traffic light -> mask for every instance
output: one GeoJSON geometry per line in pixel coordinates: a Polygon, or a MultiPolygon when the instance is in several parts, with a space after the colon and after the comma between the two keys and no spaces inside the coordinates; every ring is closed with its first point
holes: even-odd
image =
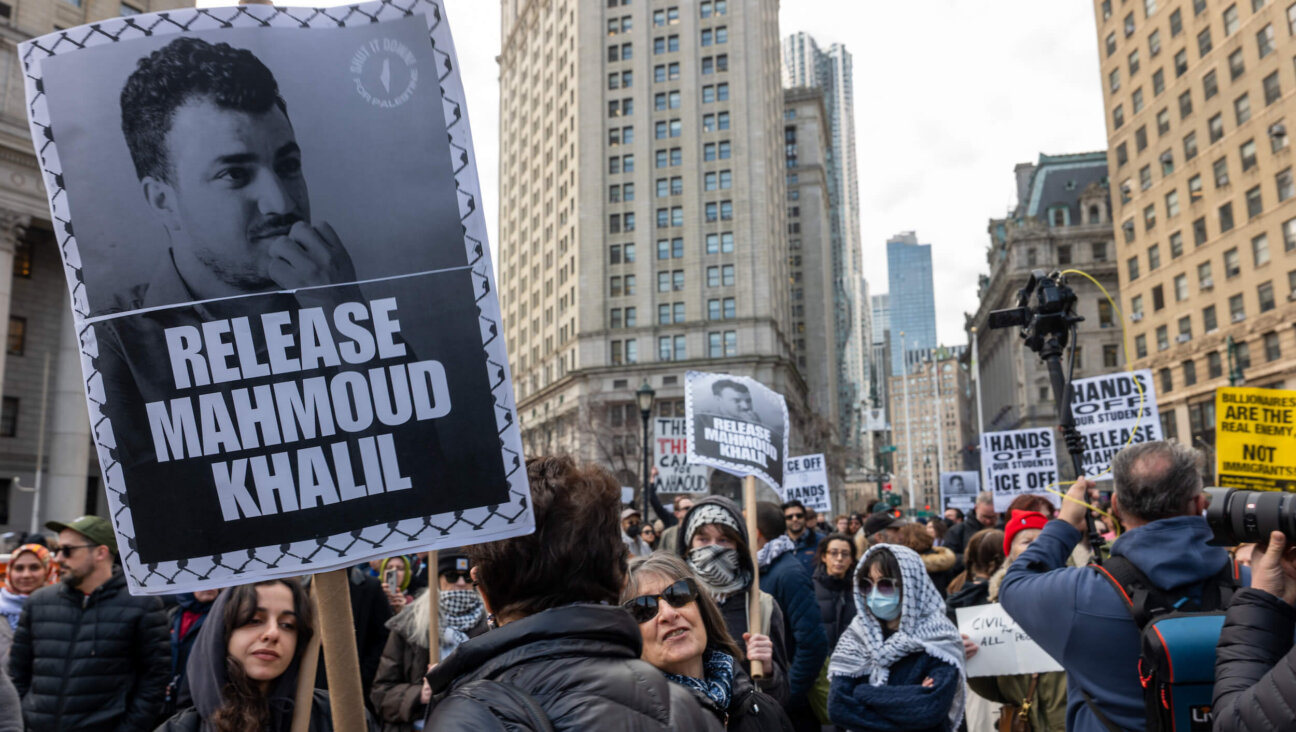
{"type": "Polygon", "coordinates": [[[930,504],[925,504],[924,506],[924,510],[927,511],[931,511],[931,507],[930,504]]]}
{"type": "Polygon", "coordinates": [[[883,485],[883,491],[891,491],[892,489],[892,484],[888,482],[883,485]]]}

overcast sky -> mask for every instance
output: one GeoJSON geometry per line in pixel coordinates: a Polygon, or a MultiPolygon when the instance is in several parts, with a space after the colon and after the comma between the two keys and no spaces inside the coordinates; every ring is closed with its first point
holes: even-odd
{"type": "MultiPolygon", "coordinates": [[[[946,344],[965,344],[963,313],[976,310],[976,276],[986,271],[987,219],[1002,216],[1015,203],[1014,164],[1036,160],[1041,152],[1055,154],[1104,150],[1106,145],[1093,9],[1089,0],[921,0],[850,2],[839,0],[783,0],[780,35],[805,30],[823,46],[842,42],[854,56],[856,130],[865,275],[874,294],[887,290],[885,240],[894,233],[915,229],[921,242],[932,244],[939,338],[946,344]]],[[[499,3],[493,0],[444,0],[458,51],[478,158],[492,251],[497,251],[498,106],[499,3]]],[[[200,0],[199,6],[231,4],[200,0]]],[[[342,4],[296,1],[284,4],[342,4]]]]}

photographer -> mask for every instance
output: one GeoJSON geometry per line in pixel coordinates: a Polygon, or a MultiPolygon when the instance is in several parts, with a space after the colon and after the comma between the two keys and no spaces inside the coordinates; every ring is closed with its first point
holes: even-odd
{"type": "Polygon", "coordinates": [[[1292,724],[1292,708],[1296,701],[1296,649],[1293,645],[1293,630],[1296,620],[1296,546],[1289,547],[1287,537],[1281,532],[1274,531],[1267,546],[1257,547],[1252,563],[1251,587],[1236,594],[1228,610],[1217,648],[1213,711],[1215,732],[1282,729],[1292,724]]]}

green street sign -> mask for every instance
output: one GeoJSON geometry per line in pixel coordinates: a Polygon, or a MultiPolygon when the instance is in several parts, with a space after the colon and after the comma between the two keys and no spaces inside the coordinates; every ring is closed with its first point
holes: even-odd
{"type": "Polygon", "coordinates": [[[891,492],[886,496],[886,500],[889,505],[893,507],[897,507],[901,504],[901,500],[900,496],[893,492],[891,492]]]}
{"type": "Polygon", "coordinates": [[[880,452],[896,452],[898,448],[894,445],[886,445],[880,448],[880,452]]]}

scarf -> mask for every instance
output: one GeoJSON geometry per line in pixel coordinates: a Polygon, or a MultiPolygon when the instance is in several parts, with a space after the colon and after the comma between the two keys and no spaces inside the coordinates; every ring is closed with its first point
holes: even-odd
{"type": "Polygon", "coordinates": [[[469,638],[466,632],[478,623],[484,612],[484,605],[476,590],[451,590],[438,592],[438,602],[440,617],[441,633],[440,646],[443,659],[469,638]]]}
{"type": "Polygon", "coordinates": [[[770,566],[776,559],[785,553],[795,551],[795,545],[785,533],[766,543],[757,553],[757,563],[759,568],[763,570],[770,566]]]}
{"type": "Polygon", "coordinates": [[[11,592],[7,587],[0,587],[0,617],[7,621],[12,630],[16,630],[24,603],[28,596],[11,592]]]}
{"type": "Polygon", "coordinates": [[[691,545],[693,536],[701,526],[711,524],[719,524],[727,526],[734,530],[739,536],[745,536],[745,529],[741,527],[736,517],[722,505],[714,503],[704,503],[695,507],[688,516],[687,534],[683,538],[682,545],[686,547],[691,545]]]}
{"type": "Polygon", "coordinates": [[[927,573],[922,560],[916,552],[900,545],[879,545],[868,549],[856,568],[854,585],[857,614],[840,638],[829,663],[829,676],[868,677],[872,686],[886,685],[891,665],[913,653],[922,652],[956,667],[960,675],[959,690],[950,709],[947,730],[957,730],[963,717],[965,672],[962,640],[958,630],[947,617],[945,605],[927,573]],[[858,589],[860,579],[864,577],[864,567],[869,556],[878,551],[891,551],[901,567],[902,607],[899,628],[888,638],[884,638],[881,625],[868,609],[865,596],[858,589]]]}
{"type": "Polygon", "coordinates": [[[731,700],[734,672],[734,659],[726,653],[708,650],[703,654],[704,678],[700,680],[692,677],[665,672],[662,673],[669,681],[699,692],[715,703],[720,710],[728,710],[731,700]]]}
{"type": "Polygon", "coordinates": [[[741,568],[738,552],[733,548],[713,544],[690,550],[687,557],[687,563],[716,602],[723,602],[729,595],[743,590],[750,584],[751,578],[750,572],[741,568]]]}
{"type": "MultiPolygon", "coordinates": [[[[49,584],[57,569],[52,561],[53,557],[49,549],[38,544],[24,544],[13,550],[10,554],[9,564],[11,565],[24,553],[31,553],[42,566],[45,571],[45,576],[40,586],[49,584]]],[[[14,595],[23,595],[13,586],[11,577],[6,572],[4,584],[4,588],[14,595]]]]}

